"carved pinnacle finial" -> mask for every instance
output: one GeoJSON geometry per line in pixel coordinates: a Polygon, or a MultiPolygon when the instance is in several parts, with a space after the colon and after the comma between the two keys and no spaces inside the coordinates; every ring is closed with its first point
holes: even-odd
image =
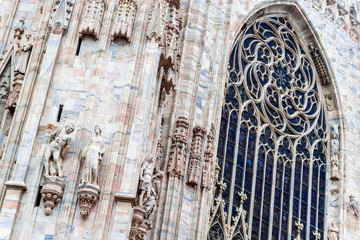
{"type": "Polygon", "coordinates": [[[321,235],[318,231],[318,230],[317,228],[314,232],[313,230],[313,234],[316,240],[320,240],[321,239],[321,235]]]}
{"type": "Polygon", "coordinates": [[[300,220],[299,220],[295,222],[295,226],[297,227],[297,238],[296,236],[295,240],[301,240],[301,233],[304,227],[304,226],[301,222],[300,220]]]}
{"type": "Polygon", "coordinates": [[[247,196],[248,195],[244,194],[244,190],[240,191],[242,192],[238,192],[238,194],[240,197],[240,205],[242,205],[243,204],[246,199],[247,201],[247,196]]]}

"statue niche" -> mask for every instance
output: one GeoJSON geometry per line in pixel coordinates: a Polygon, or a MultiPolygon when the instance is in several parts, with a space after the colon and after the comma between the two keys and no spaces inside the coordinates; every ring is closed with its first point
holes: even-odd
{"type": "Polygon", "coordinates": [[[101,135],[101,129],[97,126],[95,126],[94,129],[95,136],[87,143],[84,149],[82,154],[82,158],[84,162],[84,168],[81,181],[78,192],[78,200],[79,198],[81,212],[80,213],[82,217],[86,218],[90,213],[91,208],[96,204],[100,194],[99,182],[98,181],[99,166],[103,158],[105,150],[103,137],[101,135]]]}

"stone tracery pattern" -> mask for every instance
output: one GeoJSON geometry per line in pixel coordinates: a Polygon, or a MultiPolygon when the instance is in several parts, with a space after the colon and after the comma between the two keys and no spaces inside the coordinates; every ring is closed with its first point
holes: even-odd
{"type": "MultiPolygon", "coordinates": [[[[272,239],[286,239],[289,233],[293,238],[312,239],[324,236],[326,161],[327,136],[324,105],[318,93],[318,76],[311,56],[302,43],[298,33],[288,17],[284,15],[269,15],[256,20],[244,30],[237,40],[230,57],[227,90],[221,121],[221,125],[217,156],[221,167],[219,178],[223,178],[227,187],[222,194],[224,202],[224,210],[227,214],[226,224],[235,216],[240,204],[240,193],[247,195],[249,200],[244,203],[244,210],[250,213],[245,217],[249,225],[248,236],[252,239],[261,239],[270,235],[272,239]],[[301,232],[297,232],[296,222],[305,226],[301,232]]],[[[226,239],[235,239],[231,233],[226,239]]]]}

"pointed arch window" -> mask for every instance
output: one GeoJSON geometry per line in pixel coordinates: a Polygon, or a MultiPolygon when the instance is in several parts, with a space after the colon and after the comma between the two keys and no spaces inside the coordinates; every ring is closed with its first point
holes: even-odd
{"type": "MultiPolygon", "coordinates": [[[[327,147],[328,143],[324,104],[319,92],[318,77],[310,55],[295,27],[287,15],[265,15],[249,24],[236,40],[229,61],[229,77],[227,82],[225,102],[222,113],[217,155],[221,169],[218,179],[227,187],[214,198],[222,199],[224,215],[210,218],[217,220],[218,224],[210,224],[210,233],[217,230],[212,228],[227,229],[223,231],[224,239],[244,239],[233,230],[239,228],[246,228],[247,236],[253,239],[292,239],[300,235],[302,239],[315,239],[314,232],[319,233],[323,239],[325,216],[325,192],[327,147]],[[236,219],[240,207],[246,211],[245,220],[247,225],[236,219]],[[242,205],[241,194],[248,196],[242,205]]],[[[214,239],[209,234],[207,239],[214,239]]],[[[217,210],[214,215],[222,213],[217,210]]]]}

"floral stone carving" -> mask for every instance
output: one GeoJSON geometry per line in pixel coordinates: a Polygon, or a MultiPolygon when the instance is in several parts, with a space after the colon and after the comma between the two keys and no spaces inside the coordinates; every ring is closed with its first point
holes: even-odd
{"type": "Polygon", "coordinates": [[[188,170],[188,179],[187,184],[189,184],[195,186],[199,183],[201,175],[202,152],[203,144],[203,138],[205,134],[206,133],[204,129],[198,126],[196,126],[193,130],[193,138],[191,148],[188,170]]]}
{"type": "Polygon", "coordinates": [[[104,9],[105,5],[104,0],[87,0],[85,4],[83,15],[80,27],[79,33],[83,36],[87,35],[92,37],[96,39],[98,39],[100,32],[103,17],[104,13],[104,9]]]}
{"type": "Polygon", "coordinates": [[[183,176],[184,167],[185,161],[185,153],[188,143],[188,135],[189,123],[186,117],[179,117],[176,122],[175,127],[175,132],[173,137],[172,138],[172,142],[168,166],[168,172],[170,176],[174,176],[180,178],[183,176]]]}
{"type": "Polygon", "coordinates": [[[133,31],[133,27],[135,20],[137,5],[135,1],[133,0],[120,0],[119,3],[114,19],[114,24],[113,28],[111,32],[111,36],[113,41],[117,39],[124,39],[128,42],[132,41],[131,40],[131,36],[133,31]]]}
{"type": "Polygon", "coordinates": [[[64,191],[64,179],[59,177],[53,176],[45,176],[45,184],[42,189],[41,191],[43,202],[44,200],[45,214],[48,216],[52,214],[53,210],[57,203],[61,201],[64,191]]]}
{"type": "Polygon", "coordinates": [[[98,180],[99,165],[101,162],[105,151],[104,144],[104,140],[101,134],[101,130],[97,125],[94,128],[95,135],[87,144],[84,149],[82,154],[82,158],[84,161],[84,168],[81,183],[79,186],[78,197],[81,211],[80,213],[85,219],[89,214],[91,209],[96,203],[99,197],[100,191],[98,180]]]}

